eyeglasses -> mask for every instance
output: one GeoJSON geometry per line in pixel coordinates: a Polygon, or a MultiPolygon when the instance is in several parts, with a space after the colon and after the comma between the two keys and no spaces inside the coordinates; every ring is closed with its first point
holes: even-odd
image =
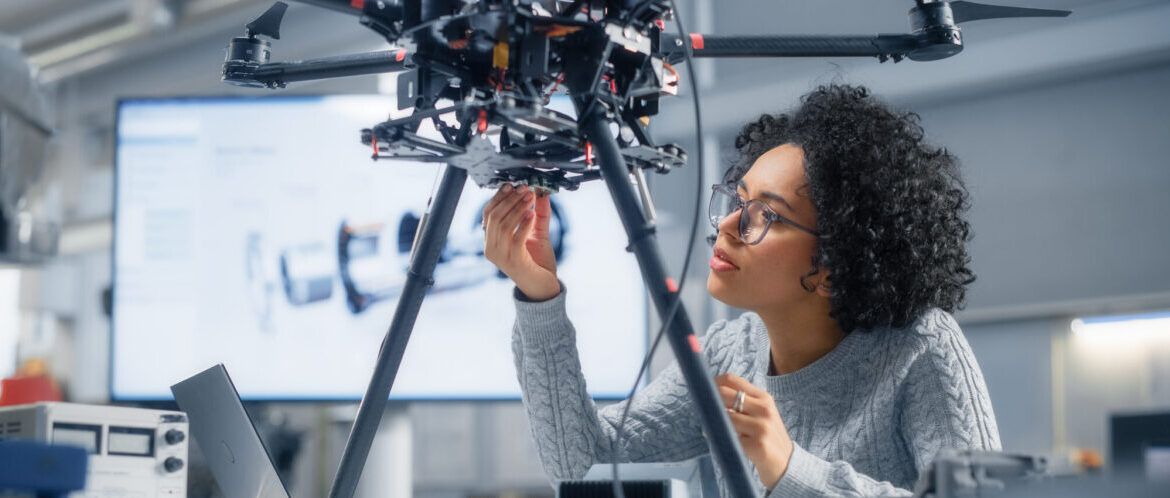
{"type": "Polygon", "coordinates": [[[737,211],[742,210],[738,224],[739,236],[744,243],[751,245],[758,244],[766,234],[774,221],[782,223],[817,237],[817,232],[776,213],[765,203],[757,199],[745,201],[738,193],[735,187],[729,184],[714,184],[712,188],[712,192],[709,208],[709,219],[713,227],[717,229],[724,219],[737,211]]]}

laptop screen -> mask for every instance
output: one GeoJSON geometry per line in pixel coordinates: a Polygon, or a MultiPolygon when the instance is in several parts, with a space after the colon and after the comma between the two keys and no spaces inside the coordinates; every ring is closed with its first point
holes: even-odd
{"type": "Polygon", "coordinates": [[[280,478],[224,366],[219,364],[174,385],[171,389],[179,406],[188,415],[192,437],[203,453],[214,477],[224,496],[248,498],[290,498],[287,490],[280,478]]]}

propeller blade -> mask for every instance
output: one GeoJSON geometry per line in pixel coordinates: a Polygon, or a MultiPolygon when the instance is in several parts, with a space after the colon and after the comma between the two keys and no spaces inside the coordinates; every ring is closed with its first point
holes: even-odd
{"type": "Polygon", "coordinates": [[[265,35],[275,39],[280,39],[279,30],[282,19],[288,6],[285,2],[277,1],[266,11],[260,16],[245,26],[250,36],[265,35]]]}
{"type": "Polygon", "coordinates": [[[1032,17],[1066,17],[1072,13],[1070,11],[1003,6],[983,4],[967,1],[954,1],[949,3],[953,14],[953,19],[956,24],[971,21],[988,19],[1032,17]]]}

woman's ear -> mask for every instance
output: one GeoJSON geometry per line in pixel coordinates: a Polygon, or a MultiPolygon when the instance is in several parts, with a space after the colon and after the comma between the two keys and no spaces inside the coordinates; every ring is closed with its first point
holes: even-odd
{"type": "Polygon", "coordinates": [[[830,276],[828,270],[822,269],[820,275],[818,275],[819,279],[815,286],[815,292],[822,297],[829,298],[831,297],[831,287],[830,276]]]}

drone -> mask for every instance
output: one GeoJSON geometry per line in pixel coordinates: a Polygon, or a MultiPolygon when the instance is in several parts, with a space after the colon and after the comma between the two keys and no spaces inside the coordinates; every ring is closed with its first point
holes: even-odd
{"type": "Polygon", "coordinates": [[[374,158],[443,163],[465,169],[479,187],[494,188],[506,183],[525,183],[542,191],[575,190],[581,182],[600,179],[589,141],[583,137],[573,116],[547,108],[551,94],[568,90],[578,107],[606,105],[619,121],[621,156],[631,168],[664,174],[687,163],[687,155],[677,144],[656,144],[647,132],[648,119],[657,113],[660,97],[678,95],[679,70],[687,51],[691,57],[812,57],[871,56],[883,61],[930,61],[953,56],[963,49],[960,23],[993,18],[1067,16],[1068,11],[995,6],[963,1],[919,1],[909,12],[912,33],[868,36],[717,36],[694,34],[684,37],[665,32],[665,23],[673,17],[668,0],[551,1],[371,0],[302,0],[307,3],[359,16],[360,22],[400,49],[296,62],[270,63],[271,43],[259,37],[279,39],[279,27],[287,6],[281,1],[246,26],[246,35],[231,40],[222,74],[223,81],[241,86],[281,88],[294,81],[398,71],[398,108],[415,108],[412,115],[387,121],[361,131],[361,143],[372,148],[374,158]],[[456,145],[454,127],[442,117],[453,116],[457,122],[473,122],[477,139],[456,145]],[[418,130],[422,122],[431,121],[444,140],[425,137],[418,130]]]}
{"type": "Polygon", "coordinates": [[[643,171],[664,174],[687,164],[687,154],[678,144],[656,144],[647,128],[663,97],[678,96],[681,77],[677,67],[696,58],[735,57],[876,57],[880,62],[931,61],[954,56],[964,49],[960,24],[982,20],[1025,17],[1065,17],[1070,11],[988,5],[967,1],[915,0],[908,13],[910,33],[848,36],[722,36],[685,32],[670,0],[297,0],[304,3],[356,16],[360,24],[382,36],[393,49],[297,61],[271,62],[272,40],[278,40],[287,3],[279,2],[245,26],[245,34],[229,41],[221,78],[233,85],[276,89],[300,81],[379,73],[397,73],[398,110],[412,109],[407,116],[390,119],[361,130],[360,141],[372,151],[372,158],[447,164],[445,174],[416,232],[407,278],[331,488],[332,498],[347,498],[353,495],[425,293],[434,283],[433,276],[463,186],[469,176],[481,189],[521,183],[543,193],[577,189],[584,182],[603,179],[613,198],[642,274],[698,413],[713,456],[735,497],[755,496],[756,491],[680,299],[678,285],[667,275],[657,246],[652,206],[643,171]],[[552,94],[567,91],[574,113],[561,112],[549,106],[552,94]],[[666,30],[673,21],[676,33],[666,30]]]}

